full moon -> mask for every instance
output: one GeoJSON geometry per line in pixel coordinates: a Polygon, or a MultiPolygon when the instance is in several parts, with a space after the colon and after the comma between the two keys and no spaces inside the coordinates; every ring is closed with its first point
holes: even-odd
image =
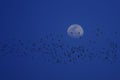
{"type": "Polygon", "coordinates": [[[73,24],[69,26],[67,30],[67,34],[71,37],[74,38],[79,38],[83,36],[84,32],[83,28],[78,24],[73,24]]]}

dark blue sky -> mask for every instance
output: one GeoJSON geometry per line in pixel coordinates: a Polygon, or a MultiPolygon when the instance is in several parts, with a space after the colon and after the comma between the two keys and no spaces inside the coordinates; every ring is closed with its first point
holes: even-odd
{"type": "MultiPolygon", "coordinates": [[[[18,40],[22,40],[29,48],[29,41],[32,42],[36,42],[37,45],[41,36],[44,38],[48,35],[50,39],[54,36],[57,40],[58,37],[55,37],[57,35],[63,35],[63,39],[61,39],[65,45],[75,46],[78,44],[83,45],[87,48],[95,48],[95,53],[99,53],[98,51],[102,48],[109,49],[108,44],[110,43],[108,42],[113,42],[117,44],[118,45],[116,54],[117,53],[119,56],[120,42],[120,31],[119,33],[120,27],[120,4],[119,6],[120,1],[118,0],[0,0],[0,40],[1,44],[3,44],[7,43],[8,45],[13,45],[10,47],[11,49],[14,44],[14,48],[16,45],[19,50],[22,47],[17,45],[19,44],[18,40]],[[83,28],[85,32],[84,36],[80,39],[74,39],[69,37],[66,32],[67,28],[72,24],[76,24],[76,23],[81,25],[83,28]],[[95,31],[99,28],[102,33],[98,38],[97,33],[98,32],[95,31]],[[90,45],[89,43],[90,39],[91,40],[96,42],[96,44],[91,43],[90,45]],[[51,34],[52,32],[53,36],[52,36],[48,34],[51,34]]],[[[0,80],[120,80],[120,68],[119,70],[120,65],[120,61],[112,64],[107,63],[103,60],[101,59],[100,63],[98,58],[97,61],[89,62],[89,61],[80,63],[78,62],[75,64],[69,63],[71,64],[67,64],[59,63],[61,64],[42,63],[38,61],[39,57],[36,58],[38,59],[32,60],[31,58],[27,57],[4,56],[0,56],[0,80]]],[[[43,43],[47,43],[52,44],[49,40],[43,43]]],[[[60,50],[58,50],[58,54],[61,54],[60,50]]],[[[68,49],[67,46],[64,50],[68,49]]],[[[13,53],[15,53],[14,51],[13,49],[13,53]]]]}

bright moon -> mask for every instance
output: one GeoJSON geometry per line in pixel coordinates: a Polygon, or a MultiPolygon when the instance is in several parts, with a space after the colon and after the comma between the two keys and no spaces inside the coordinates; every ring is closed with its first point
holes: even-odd
{"type": "Polygon", "coordinates": [[[79,38],[83,36],[84,32],[83,28],[78,24],[73,24],[69,26],[67,30],[67,34],[71,37],[75,38],[79,38]]]}

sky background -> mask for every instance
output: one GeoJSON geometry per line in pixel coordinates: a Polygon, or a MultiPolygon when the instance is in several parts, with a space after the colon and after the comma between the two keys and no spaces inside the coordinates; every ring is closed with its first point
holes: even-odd
{"type": "MultiPolygon", "coordinates": [[[[120,61],[110,63],[105,61],[100,58],[100,59],[97,58],[91,62],[89,60],[85,62],[85,61],[78,62],[74,63],[62,64],[64,63],[55,63],[40,62],[38,57],[33,60],[32,58],[27,56],[19,57],[14,56],[13,53],[15,53],[14,48],[20,49],[22,47],[18,44],[21,42],[19,42],[21,39],[28,48],[30,44],[34,42],[38,45],[39,45],[39,41],[41,37],[44,39],[48,36],[48,40],[43,42],[46,43],[51,44],[50,38],[54,37],[56,42],[58,38],[56,35],[63,35],[63,38],[59,38],[63,41],[63,44],[68,45],[71,47],[79,45],[83,45],[87,48],[93,48],[95,49],[94,53],[98,53],[99,56],[99,54],[98,50],[104,47],[105,49],[109,49],[109,43],[112,42],[116,43],[119,46],[115,49],[117,50],[116,54],[118,54],[118,58],[120,58],[120,31],[119,33],[120,27],[120,4],[119,6],[120,1],[118,0],[18,0],[0,0],[0,48],[5,44],[12,45],[9,49],[7,46],[6,51],[12,48],[12,52],[9,52],[9,56],[2,56],[1,54],[5,53],[0,50],[0,76],[0,80],[120,80],[120,61]],[[66,32],[68,27],[72,24],[79,24],[83,27],[84,31],[84,36],[80,39],[74,39],[68,36],[66,32]],[[102,33],[102,35],[100,34],[98,38],[97,31],[99,28],[102,33]],[[89,44],[90,39],[91,40],[96,42],[96,44],[93,43],[89,44]],[[52,33],[54,35],[49,35],[52,33]]],[[[29,56],[30,53],[32,57],[35,52],[28,52],[26,51],[29,56]]],[[[58,54],[62,54],[60,49],[59,51],[58,49],[58,54]]],[[[68,49],[67,46],[64,50],[68,49]]],[[[18,52],[22,50],[17,50],[18,52]]],[[[37,54],[41,53],[43,52],[40,52],[37,54]]],[[[98,33],[99,35],[99,30],[98,33]]]]}

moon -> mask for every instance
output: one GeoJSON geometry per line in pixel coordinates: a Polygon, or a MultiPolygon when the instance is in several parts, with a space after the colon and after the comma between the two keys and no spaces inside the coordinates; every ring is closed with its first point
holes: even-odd
{"type": "Polygon", "coordinates": [[[83,28],[78,24],[73,24],[69,26],[67,30],[67,34],[71,37],[74,38],[79,38],[83,36],[84,32],[83,28]]]}

